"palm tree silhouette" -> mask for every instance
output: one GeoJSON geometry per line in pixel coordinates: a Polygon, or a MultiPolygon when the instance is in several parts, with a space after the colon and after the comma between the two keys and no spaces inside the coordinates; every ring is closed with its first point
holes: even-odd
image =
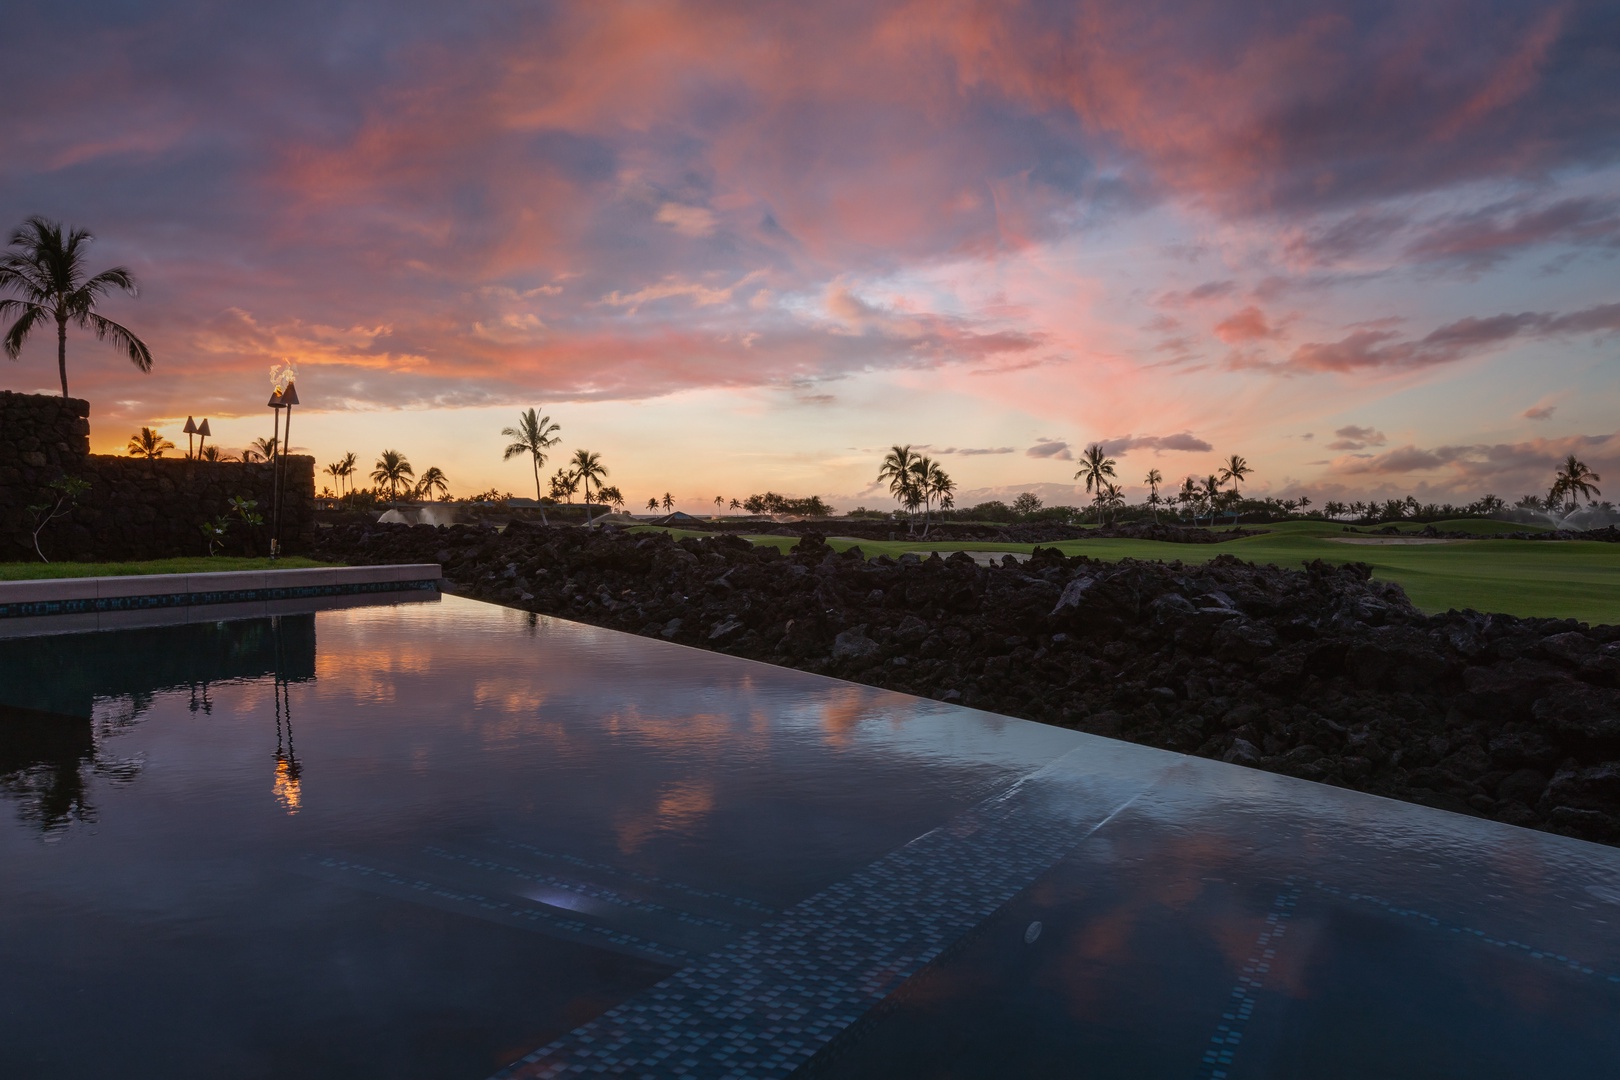
{"type": "Polygon", "coordinates": [[[1211,528],[1213,526],[1217,510],[1221,501],[1221,479],[1214,474],[1209,474],[1203,482],[1203,497],[1207,502],[1209,508],[1211,528]]]}
{"type": "Polygon", "coordinates": [[[346,453],[338,462],[343,479],[349,482],[349,486],[352,493],[352,478],[357,468],[357,454],[351,451],[346,453]]]}
{"type": "Polygon", "coordinates": [[[559,467],[549,480],[550,494],[553,499],[563,499],[571,506],[572,496],[579,488],[579,477],[571,471],[559,467]]]}
{"type": "MultiPolygon", "coordinates": [[[[1238,488],[1240,483],[1252,470],[1244,458],[1233,453],[1222,467],[1219,474],[1221,482],[1230,482],[1232,490],[1232,500],[1234,504],[1234,509],[1239,496],[1238,488]]],[[[1234,524],[1239,516],[1234,511],[1234,524]]]]}
{"type": "Polygon", "coordinates": [[[648,500],[647,505],[647,509],[654,512],[658,509],[659,503],[657,498],[653,497],[648,500]]]}
{"type": "Polygon", "coordinates": [[[216,446],[207,446],[200,450],[198,456],[199,460],[216,463],[237,460],[227,453],[222,451],[216,446]]]}
{"type": "Polygon", "coordinates": [[[1551,492],[1555,503],[1560,496],[1568,497],[1567,512],[1571,513],[1577,508],[1581,497],[1589,498],[1594,495],[1601,495],[1601,491],[1592,484],[1602,478],[1591,471],[1589,467],[1571,453],[1555,474],[1555,480],[1551,492]]]}
{"type": "Polygon", "coordinates": [[[143,426],[137,434],[130,437],[127,448],[129,456],[142,457],[150,460],[161,458],[166,450],[174,449],[174,444],[150,428],[143,426]]]}
{"type": "Polygon", "coordinates": [[[334,486],[340,498],[342,489],[341,478],[343,474],[341,462],[333,462],[322,470],[333,478],[334,486]]]}
{"type": "Polygon", "coordinates": [[[1116,476],[1115,461],[1107,457],[1105,451],[1099,443],[1093,443],[1082,453],[1079,470],[1075,474],[1074,479],[1083,479],[1088,492],[1095,492],[1094,499],[1097,505],[1098,523],[1102,522],[1102,501],[1104,494],[1103,484],[1109,479],[1116,476]]]}
{"type": "Polygon", "coordinates": [[[721,512],[724,508],[725,501],[723,496],[717,496],[713,500],[716,507],[716,516],[718,517],[721,512]]]}
{"type": "MultiPolygon", "coordinates": [[[[545,451],[560,441],[556,433],[560,432],[560,426],[551,422],[550,416],[539,416],[536,409],[531,408],[520,414],[519,425],[502,429],[502,435],[514,440],[504,450],[503,461],[524,454],[531,455],[538,502],[542,499],[540,472],[546,458],[545,451]]],[[[547,524],[543,501],[540,505],[543,524],[547,524]]]]}
{"type": "Polygon", "coordinates": [[[264,437],[255,440],[243,451],[242,458],[244,462],[272,461],[277,454],[277,440],[272,437],[264,437]]]}
{"type": "MultiPolygon", "coordinates": [[[[930,463],[923,482],[926,497],[937,502],[942,511],[954,506],[955,483],[937,463],[930,463]]],[[[924,535],[926,537],[929,525],[925,522],[924,535]]]]}
{"type": "Polygon", "coordinates": [[[584,485],[585,502],[587,514],[587,522],[591,521],[591,486],[594,481],[600,489],[602,480],[608,475],[608,471],[601,463],[599,454],[581,448],[576,451],[570,462],[573,472],[584,485]]]}
{"type": "Polygon", "coordinates": [[[877,479],[879,483],[887,481],[890,494],[904,505],[912,504],[914,496],[914,478],[913,467],[917,456],[912,452],[911,445],[893,445],[881,463],[877,479]]]}
{"type": "Polygon", "coordinates": [[[136,295],[136,281],[125,267],[114,267],[84,279],[83,247],[94,239],[88,231],[73,228],[64,241],[62,225],[37,216],[29,218],[9,239],[11,249],[0,260],[0,291],[14,291],[22,295],[0,300],[0,318],[18,315],[4,336],[3,347],[7,356],[15,361],[31,331],[39,324],[54,320],[57,331],[58,358],[62,395],[68,397],[66,366],[66,335],[69,322],[95,333],[98,340],[110,340],[142,372],[150,372],[153,361],[149,347],[125,327],[94,312],[100,298],[114,288],[136,295]]]}
{"type": "Polygon", "coordinates": [[[371,479],[380,485],[384,484],[388,486],[390,501],[395,501],[398,487],[414,477],[414,470],[406,458],[397,450],[384,450],[375,464],[375,468],[371,475],[371,479]]]}
{"type": "Polygon", "coordinates": [[[735,511],[743,508],[743,503],[737,498],[733,497],[729,503],[729,509],[735,511]]]}
{"type": "Polygon", "coordinates": [[[418,481],[416,487],[417,494],[431,498],[436,493],[442,498],[448,495],[448,481],[442,470],[435,466],[426,468],[418,481]]]}
{"type": "Polygon", "coordinates": [[[1162,473],[1156,468],[1152,468],[1143,481],[1151,490],[1147,501],[1152,511],[1155,524],[1157,521],[1157,507],[1161,502],[1158,492],[1158,488],[1163,482],[1162,473]]]}
{"type": "Polygon", "coordinates": [[[665,492],[662,498],[662,507],[668,512],[672,511],[674,506],[674,501],[672,496],[669,492],[665,492]]]}

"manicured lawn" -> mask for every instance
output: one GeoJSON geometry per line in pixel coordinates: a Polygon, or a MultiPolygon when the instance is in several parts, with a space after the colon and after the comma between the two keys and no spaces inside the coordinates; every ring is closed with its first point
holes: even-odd
{"type": "MultiPolygon", "coordinates": [[[[1559,542],[1488,540],[1420,545],[1369,545],[1340,543],[1338,538],[1357,537],[1333,523],[1298,521],[1269,526],[1267,534],[1215,544],[1176,544],[1154,541],[1111,539],[1069,541],[1049,545],[1070,554],[1108,560],[1128,558],[1199,563],[1225,553],[1251,562],[1295,569],[1316,558],[1332,563],[1364,562],[1372,566],[1376,578],[1400,583],[1417,606],[1431,612],[1466,608],[1524,616],[1573,618],[1591,623],[1620,624],[1620,545],[1595,542],[1559,542]]],[[[831,537],[828,542],[839,551],[858,545],[867,557],[915,552],[986,551],[1030,552],[1036,545],[983,542],[856,541],[831,537]]],[[[1481,533],[1529,530],[1527,526],[1481,520],[1440,523],[1440,528],[1481,533]]],[[[748,536],[749,541],[786,551],[798,541],[794,537],[748,536]]],[[[706,535],[670,529],[677,537],[706,535]]],[[[1422,531],[1406,522],[1402,532],[1422,531]]],[[[1367,527],[1360,538],[1376,539],[1367,527]]]]}
{"type": "Polygon", "coordinates": [[[331,565],[302,557],[285,557],[273,563],[267,558],[217,557],[190,557],[134,562],[88,563],[79,562],[27,563],[0,563],[0,580],[30,580],[54,578],[198,573],[276,569],[296,569],[331,565]]]}

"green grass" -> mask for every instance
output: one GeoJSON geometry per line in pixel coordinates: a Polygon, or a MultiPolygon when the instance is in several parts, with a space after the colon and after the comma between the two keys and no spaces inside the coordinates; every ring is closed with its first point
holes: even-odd
{"type": "MultiPolygon", "coordinates": [[[[1330,523],[1299,521],[1274,525],[1266,534],[1216,544],[1198,545],[1119,539],[1068,541],[1044,546],[1106,560],[1129,558],[1200,563],[1225,553],[1256,563],[1295,569],[1314,558],[1333,563],[1362,562],[1372,565],[1375,578],[1400,583],[1417,606],[1431,612],[1466,608],[1524,616],[1575,618],[1589,623],[1620,624],[1620,545],[1591,542],[1470,541],[1447,544],[1399,546],[1351,545],[1334,539],[1353,535],[1330,523]]],[[[832,539],[828,542],[839,551],[858,545],[867,557],[960,550],[1028,553],[1037,545],[982,542],[857,541],[832,539]]],[[[1516,531],[1519,525],[1472,520],[1443,524],[1482,533],[1491,525],[1503,526],[1496,531],[1516,531]]],[[[798,541],[794,537],[747,536],[752,542],[786,551],[798,541]]],[[[676,537],[705,534],[671,529],[676,537]]]]}
{"type": "Polygon", "coordinates": [[[58,578],[179,574],[276,569],[297,569],[332,565],[301,557],[285,557],[273,563],[267,558],[215,557],[190,557],[132,562],[106,562],[0,563],[0,580],[32,580],[58,578]]]}

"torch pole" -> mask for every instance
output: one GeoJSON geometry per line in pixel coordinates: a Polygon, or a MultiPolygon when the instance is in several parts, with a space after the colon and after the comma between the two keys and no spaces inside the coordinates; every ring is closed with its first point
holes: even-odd
{"type": "MultiPolygon", "coordinates": [[[[277,473],[276,484],[277,493],[273,531],[273,542],[275,549],[279,554],[281,533],[281,511],[283,496],[286,444],[278,447],[276,466],[277,473]]],[[[287,418],[284,433],[284,442],[290,445],[290,430],[293,405],[290,401],[286,406],[287,418]]]]}
{"type": "Polygon", "coordinates": [[[275,562],[278,556],[278,547],[275,520],[279,515],[280,491],[280,472],[279,467],[281,444],[280,414],[281,406],[278,393],[271,398],[274,420],[271,463],[272,469],[272,525],[269,543],[270,551],[270,561],[275,562]]]}

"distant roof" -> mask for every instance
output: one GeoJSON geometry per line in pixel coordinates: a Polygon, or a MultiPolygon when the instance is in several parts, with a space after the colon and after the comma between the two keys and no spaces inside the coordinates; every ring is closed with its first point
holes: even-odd
{"type": "Polygon", "coordinates": [[[680,524],[703,521],[703,519],[680,511],[676,511],[662,518],[652,520],[647,524],[658,525],[680,524]]]}

